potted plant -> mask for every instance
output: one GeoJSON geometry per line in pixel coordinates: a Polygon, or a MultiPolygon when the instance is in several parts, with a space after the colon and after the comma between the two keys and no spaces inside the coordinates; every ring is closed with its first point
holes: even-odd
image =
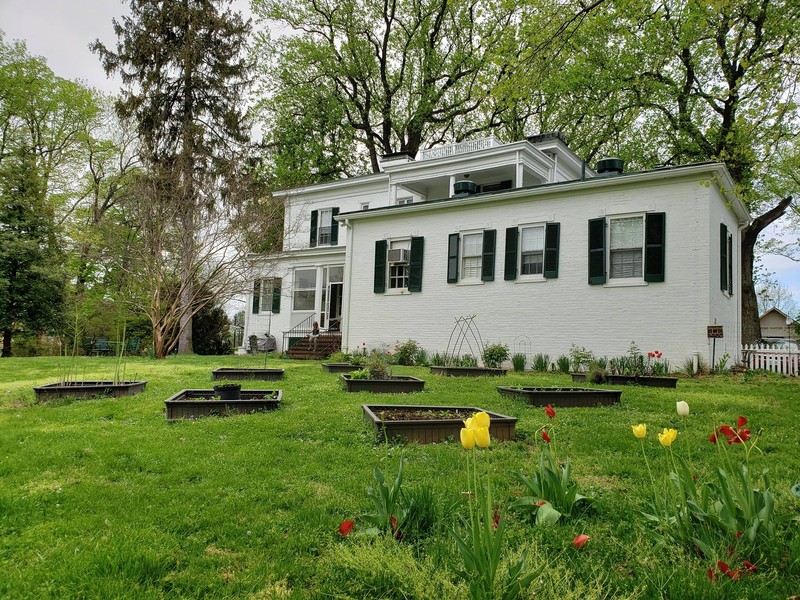
{"type": "Polygon", "coordinates": [[[339,352],[332,354],[328,362],[322,363],[323,371],[337,373],[349,373],[362,367],[366,361],[366,348],[365,344],[362,348],[358,348],[349,353],[339,352]]]}
{"type": "Polygon", "coordinates": [[[213,391],[216,397],[217,397],[221,400],[238,400],[241,396],[241,384],[226,383],[213,386],[213,391]]]}

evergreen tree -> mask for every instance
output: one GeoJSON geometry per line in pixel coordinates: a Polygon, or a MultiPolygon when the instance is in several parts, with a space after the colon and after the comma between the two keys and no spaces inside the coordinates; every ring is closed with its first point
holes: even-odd
{"type": "Polygon", "coordinates": [[[125,88],[115,108],[122,119],[133,118],[137,124],[142,162],[151,175],[160,177],[159,192],[152,200],[155,204],[167,202],[176,218],[175,235],[178,241],[170,251],[180,266],[180,293],[168,312],[179,315],[177,326],[179,353],[192,353],[192,320],[194,312],[202,307],[194,280],[204,258],[198,255],[197,246],[205,225],[225,217],[225,210],[235,202],[236,191],[247,187],[240,184],[242,157],[249,142],[249,127],[244,108],[249,68],[244,54],[251,24],[230,9],[231,0],[130,0],[131,15],[113,23],[119,41],[114,52],[97,41],[91,46],[100,56],[107,74],[120,73],[125,88]]]}

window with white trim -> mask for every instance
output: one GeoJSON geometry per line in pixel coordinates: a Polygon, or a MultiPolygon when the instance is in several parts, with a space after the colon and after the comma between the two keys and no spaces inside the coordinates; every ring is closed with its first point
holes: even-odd
{"type": "Polygon", "coordinates": [[[315,307],[316,278],[317,272],[316,267],[311,269],[295,269],[294,274],[293,299],[293,310],[298,311],[313,311],[315,307]]]}
{"type": "Polygon", "coordinates": [[[319,211],[319,216],[317,244],[320,245],[329,245],[331,242],[332,214],[332,209],[323,209],[319,211]]]}
{"type": "Polygon", "coordinates": [[[481,276],[481,269],[483,242],[483,232],[467,234],[462,236],[462,260],[460,278],[462,280],[480,280],[481,276]]]}
{"type": "Polygon", "coordinates": [[[644,221],[642,216],[614,218],[609,219],[609,275],[610,279],[633,278],[643,278],[643,270],[644,221]]]}
{"type": "Polygon", "coordinates": [[[544,254],[545,230],[544,226],[521,227],[520,238],[520,271],[521,275],[542,275],[544,268],[544,254]]]}
{"type": "Polygon", "coordinates": [[[410,250],[410,239],[406,240],[394,240],[390,242],[389,251],[388,255],[390,259],[396,256],[396,260],[388,260],[388,285],[389,289],[401,290],[408,288],[409,267],[408,262],[408,254],[410,250]]]}

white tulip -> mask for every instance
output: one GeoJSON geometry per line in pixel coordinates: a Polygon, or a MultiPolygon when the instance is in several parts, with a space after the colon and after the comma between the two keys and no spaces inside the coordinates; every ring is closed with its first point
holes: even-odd
{"type": "Polygon", "coordinates": [[[678,401],[676,404],[676,408],[678,415],[683,416],[688,416],[690,412],[689,406],[687,402],[683,401],[678,401]]]}

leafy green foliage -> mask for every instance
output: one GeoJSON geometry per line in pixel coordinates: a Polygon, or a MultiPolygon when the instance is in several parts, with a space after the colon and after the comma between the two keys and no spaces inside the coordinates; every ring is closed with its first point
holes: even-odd
{"type": "Polygon", "coordinates": [[[550,355],[542,353],[538,353],[534,355],[532,367],[535,372],[547,372],[550,368],[550,355]]]}
{"type": "Polygon", "coordinates": [[[193,332],[193,345],[196,353],[202,355],[219,355],[231,353],[231,343],[230,320],[222,307],[206,305],[198,311],[192,322],[193,332]]]}
{"type": "Polygon", "coordinates": [[[482,356],[485,366],[489,368],[499,368],[504,361],[508,360],[509,356],[509,347],[504,344],[488,344],[484,346],[482,356]]]}
{"type": "Polygon", "coordinates": [[[512,363],[514,371],[519,372],[524,372],[526,367],[527,359],[527,355],[519,353],[517,353],[512,356],[512,363]]]}

